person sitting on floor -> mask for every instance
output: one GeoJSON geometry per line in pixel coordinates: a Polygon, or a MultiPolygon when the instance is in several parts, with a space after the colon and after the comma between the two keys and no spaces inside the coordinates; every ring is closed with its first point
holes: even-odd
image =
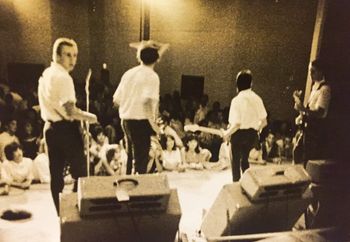
{"type": "Polygon", "coordinates": [[[166,135],[161,141],[162,149],[162,159],[163,163],[162,164],[164,169],[167,170],[173,171],[174,170],[179,170],[181,167],[182,160],[181,159],[181,154],[180,150],[176,145],[174,137],[170,135],[166,135]]]}
{"type": "Polygon", "coordinates": [[[269,132],[266,137],[264,142],[262,144],[262,156],[263,160],[268,161],[266,162],[271,162],[280,164],[281,162],[280,150],[275,140],[275,137],[273,133],[271,132],[269,132]]]}
{"type": "Polygon", "coordinates": [[[104,133],[102,126],[98,125],[93,128],[91,145],[89,150],[90,154],[90,174],[93,175],[104,175],[111,174],[109,175],[115,174],[109,166],[106,161],[106,153],[108,149],[109,143],[108,139],[104,133]]]}
{"type": "Polygon", "coordinates": [[[206,149],[202,149],[199,145],[198,139],[196,135],[192,134],[190,134],[186,139],[185,146],[182,150],[182,160],[184,163],[185,168],[200,170],[204,169],[204,164],[208,162],[209,162],[211,155],[210,151],[206,149]]]}
{"type": "Polygon", "coordinates": [[[49,164],[49,160],[47,152],[45,140],[41,139],[38,153],[37,155],[33,161],[33,176],[35,181],[40,181],[40,183],[50,183],[51,178],[50,175],[49,164]]]}
{"type": "Polygon", "coordinates": [[[23,152],[21,147],[18,143],[14,142],[5,147],[5,153],[6,159],[3,163],[1,172],[1,176],[7,185],[11,186],[16,187],[24,189],[29,189],[33,179],[33,163],[31,159],[23,157],[23,152]]]}
{"type": "Polygon", "coordinates": [[[126,169],[127,155],[125,150],[122,145],[123,144],[117,144],[113,145],[110,145],[110,147],[107,151],[106,156],[107,162],[112,169],[113,169],[114,175],[125,175],[126,173],[126,169]]]}

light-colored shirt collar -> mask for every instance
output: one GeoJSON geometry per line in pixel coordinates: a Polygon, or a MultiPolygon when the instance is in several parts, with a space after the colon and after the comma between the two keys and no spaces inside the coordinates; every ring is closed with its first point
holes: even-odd
{"type": "Polygon", "coordinates": [[[55,62],[51,62],[51,66],[58,69],[67,73],[70,73],[60,64],[55,62]]]}
{"type": "Polygon", "coordinates": [[[250,88],[248,89],[243,90],[238,93],[239,95],[241,94],[245,95],[243,94],[249,93],[253,90],[250,88]]]}

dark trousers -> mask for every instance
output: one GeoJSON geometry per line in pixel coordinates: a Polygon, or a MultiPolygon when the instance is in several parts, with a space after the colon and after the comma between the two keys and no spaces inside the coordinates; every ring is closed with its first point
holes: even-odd
{"type": "Polygon", "coordinates": [[[329,158],[329,140],[327,129],[327,124],[325,120],[323,119],[310,119],[307,121],[307,125],[305,129],[305,162],[309,161],[307,160],[312,160],[325,159],[329,158]]]}
{"type": "Polygon", "coordinates": [[[51,178],[51,192],[58,215],[59,213],[59,193],[64,189],[64,177],[63,172],[66,164],[70,164],[70,171],[72,176],[75,180],[73,191],[76,191],[77,185],[77,180],[79,177],[83,177],[87,175],[86,160],[84,153],[84,146],[82,137],[79,128],[79,122],[60,121],[51,123],[45,132],[45,136],[48,150],[49,162],[51,178]]]}
{"type": "Polygon", "coordinates": [[[241,175],[241,171],[242,169],[242,173],[247,169],[249,168],[249,164],[248,160],[250,151],[254,146],[255,145],[258,138],[258,135],[256,130],[252,129],[243,129],[236,131],[231,137],[232,159],[232,173],[233,181],[235,182],[240,180],[241,175]]]}
{"type": "Polygon", "coordinates": [[[125,135],[126,141],[126,149],[128,157],[127,164],[127,174],[131,174],[132,170],[132,164],[133,158],[135,161],[135,172],[138,172],[140,174],[145,174],[147,170],[147,166],[149,159],[149,152],[151,143],[150,138],[154,133],[154,132],[150,125],[148,120],[122,120],[122,127],[125,135]]]}

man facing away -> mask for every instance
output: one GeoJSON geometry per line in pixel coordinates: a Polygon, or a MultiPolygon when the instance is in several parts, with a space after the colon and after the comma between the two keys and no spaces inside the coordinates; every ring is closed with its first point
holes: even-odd
{"type": "Polygon", "coordinates": [[[251,89],[252,83],[252,75],[250,70],[242,70],[237,75],[236,80],[238,95],[232,99],[229,114],[229,126],[227,130],[223,130],[223,136],[227,139],[231,134],[232,160],[232,174],[234,182],[239,181],[242,172],[249,168],[249,164],[248,160],[250,151],[259,138],[258,133],[268,124],[266,119],[267,115],[262,99],[251,89]]]}
{"type": "Polygon", "coordinates": [[[75,180],[73,191],[77,190],[77,178],[87,176],[86,160],[84,153],[84,143],[79,128],[80,123],[77,121],[87,121],[93,123],[97,122],[97,117],[93,114],[85,112],[76,107],[76,98],[73,80],[69,73],[73,70],[76,64],[78,51],[77,45],[74,40],[65,38],[58,38],[53,45],[53,52],[52,56],[53,60],[49,68],[45,69],[39,80],[38,91],[39,102],[42,118],[45,122],[44,131],[43,130],[47,146],[50,165],[51,185],[51,192],[58,215],[59,213],[59,193],[62,192],[64,185],[63,171],[66,163],[70,164],[72,176],[75,180]]]}
{"type": "Polygon", "coordinates": [[[160,131],[156,124],[156,119],[158,115],[159,95],[159,90],[160,82],[158,74],[154,70],[155,65],[158,61],[163,52],[167,49],[168,45],[166,45],[151,40],[138,43],[131,44],[130,47],[137,47],[137,57],[140,64],[130,69],[122,76],[121,81],[113,96],[113,101],[115,106],[119,107],[119,114],[122,121],[122,126],[126,140],[126,148],[128,156],[127,169],[127,174],[131,174],[132,170],[132,163],[134,158],[135,164],[135,172],[142,174],[146,173],[150,147],[150,137],[160,131]]]}

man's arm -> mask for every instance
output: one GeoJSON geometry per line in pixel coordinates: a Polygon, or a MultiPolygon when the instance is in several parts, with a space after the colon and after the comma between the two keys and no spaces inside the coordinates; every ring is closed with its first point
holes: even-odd
{"type": "Polygon", "coordinates": [[[229,135],[230,136],[236,132],[240,127],[240,124],[234,124],[236,125],[231,125],[227,128],[229,129],[223,130],[222,128],[223,138],[225,139],[229,139],[229,135]]]}
{"type": "Polygon", "coordinates": [[[265,126],[266,128],[267,123],[267,119],[265,118],[263,119],[261,119],[259,123],[258,131],[260,134],[265,126]]]}
{"type": "Polygon", "coordinates": [[[144,108],[146,111],[146,115],[147,113],[148,120],[152,128],[157,134],[161,132],[160,131],[159,127],[156,123],[156,119],[158,115],[158,100],[149,98],[147,98],[144,104],[144,108]]]}
{"type": "Polygon", "coordinates": [[[86,121],[90,122],[91,123],[96,123],[97,121],[97,116],[94,114],[84,111],[83,111],[77,107],[76,106],[74,102],[70,102],[70,101],[63,104],[63,106],[68,117],[69,118],[73,120],[86,121]]]}

